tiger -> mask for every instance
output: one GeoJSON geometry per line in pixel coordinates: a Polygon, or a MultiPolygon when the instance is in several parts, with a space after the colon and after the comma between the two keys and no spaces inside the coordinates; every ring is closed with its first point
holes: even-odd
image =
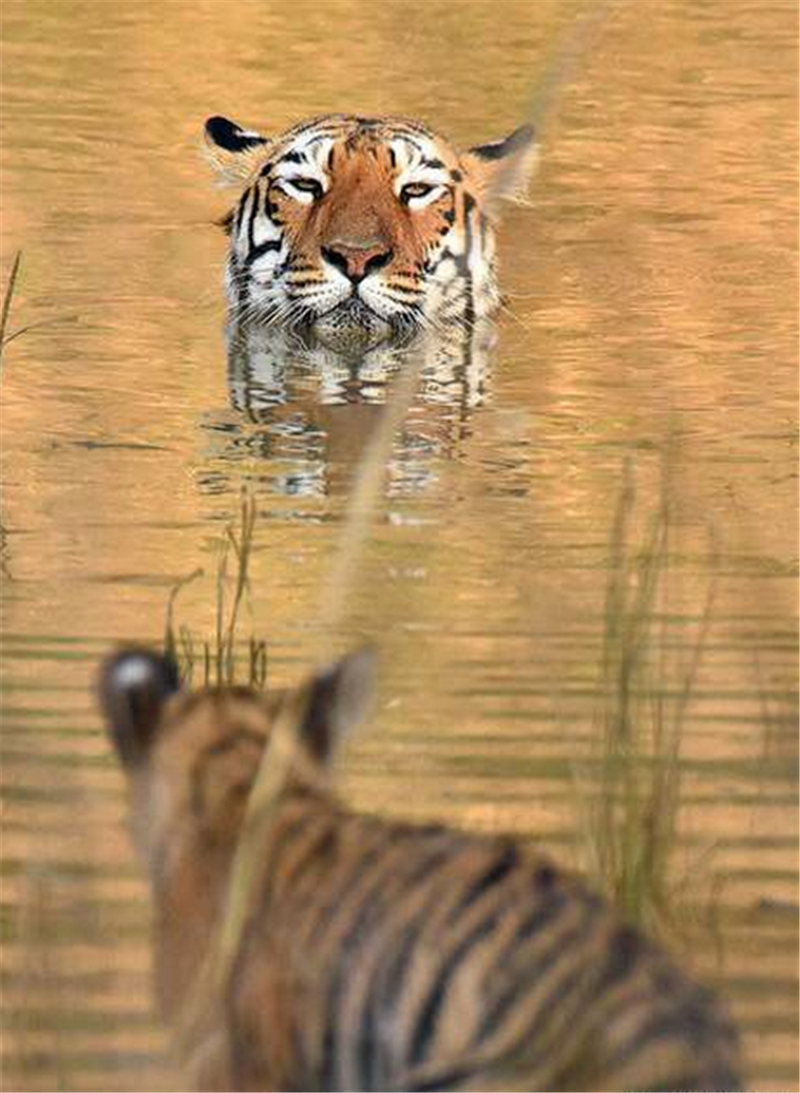
{"type": "Polygon", "coordinates": [[[503,140],[478,145],[463,153],[422,123],[403,118],[329,114],[304,121],[272,138],[216,115],[205,122],[206,147],[212,163],[226,181],[244,188],[237,204],[221,221],[230,238],[226,278],[231,314],[238,320],[310,328],[319,335],[363,337],[369,341],[414,335],[417,331],[468,326],[491,316],[499,306],[494,228],[503,200],[522,200],[537,158],[538,147],[531,124],[522,125],[503,140]]]}
{"type": "Polygon", "coordinates": [[[100,671],[99,700],[127,781],[133,834],[147,865],[154,899],[155,977],[162,1013],[177,1031],[187,1007],[206,1002],[200,974],[225,916],[234,857],[261,762],[277,776],[269,823],[260,830],[251,885],[237,947],[212,1009],[217,1021],[193,1046],[180,1036],[189,1089],[204,1090],[734,1090],[742,1089],[737,1034],[719,1001],[682,971],[664,949],[624,921],[584,883],[522,839],[362,814],[347,808],[335,794],[333,771],[337,747],[370,712],[376,658],[370,648],[352,652],[283,693],[235,687],[190,690],[181,685],[174,661],[144,647],[130,646],[108,656],[100,671]],[[293,750],[278,745],[282,713],[301,697],[293,750]]]}

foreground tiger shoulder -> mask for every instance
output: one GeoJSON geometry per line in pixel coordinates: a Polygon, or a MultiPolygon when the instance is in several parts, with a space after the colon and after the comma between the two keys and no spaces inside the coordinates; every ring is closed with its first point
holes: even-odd
{"type": "Polygon", "coordinates": [[[456,322],[468,325],[492,314],[499,304],[493,226],[502,202],[523,197],[537,156],[532,126],[523,126],[503,140],[459,153],[449,141],[418,122],[389,117],[366,118],[342,114],[317,117],[271,139],[217,115],[206,122],[206,141],[212,161],[224,178],[244,191],[224,222],[231,238],[226,280],[232,312],[238,318],[325,329],[360,328],[372,334],[392,335],[456,322]]]}
{"type": "Polygon", "coordinates": [[[525,844],[508,837],[484,837],[441,826],[417,826],[354,814],[340,805],[329,786],[331,757],[340,738],[366,715],[373,664],[369,652],[355,653],[307,682],[296,694],[268,696],[244,688],[184,692],[171,661],[139,648],[109,658],[100,677],[101,703],[128,781],[134,835],[149,869],[154,901],[156,981],[162,1011],[180,1034],[189,1088],[240,1090],[453,1090],[472,1089],[739,1090],[737,1036],[714,996],[683,973],[663,950],[620,921],[600,898],[525,844]],[[272,785],[268,820],[253,846],[253,828],[244,834],[250,879],[229,902],[232,864],[243,834],[243,821],[262,756],[272,785]],[[227,974],[208,996],[203,963],[219,942],[221,922],[241,921],[227,974]],[[285,748],[288,709],[301,711],[295,750],[285,748]],[[207,1014],[201,1035],[189,1036],[198,1007],[207,1014]]]}

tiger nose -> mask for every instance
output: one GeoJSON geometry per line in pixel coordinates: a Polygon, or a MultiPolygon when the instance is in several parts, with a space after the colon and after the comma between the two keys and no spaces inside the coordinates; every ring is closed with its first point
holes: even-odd
{"type": "Polygon", "coordinates": [[[351,243],[337,240],[322,249],[322,257],[341,271],[356,285],[370,273],[387,265],[393,257],[393,250],[380,240],[370,240],[365,242],[351,243]]]}

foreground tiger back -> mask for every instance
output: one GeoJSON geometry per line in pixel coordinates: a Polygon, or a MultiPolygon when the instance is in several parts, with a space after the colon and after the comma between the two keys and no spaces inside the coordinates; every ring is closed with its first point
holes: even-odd
{"type": "MultiPolygon", "coordinates": [[[[336,741],[364,715],[370,689],[371,657],[362,651],[306,684],[300,744],[265,831],[242,937],[224,996],[214,1000],[218,1023],[186,1057],[188,1088],[242,1090],[740,1090],[736,1035],[713,996],[682,973],[664,951],[621,922],[601,899],[536,852],[508,837],[482,837],[439,826],[413,826],[350,813],[336,801],[325,781],[336,741]]],[[[101,702],[129,782],[134,835],[149,867],[154,897],[157,992],[166,1018],[176,1026],[197,998],[199,971],[217,935],[247,800],[283,698],[240,689],[180,692],[174,664],[151,653],[131,648],[105,663],[101,681],[101,702]]]]}

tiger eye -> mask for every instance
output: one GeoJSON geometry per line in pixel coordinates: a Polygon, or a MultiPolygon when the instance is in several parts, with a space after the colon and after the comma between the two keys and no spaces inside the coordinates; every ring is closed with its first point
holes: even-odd
{"type": "Polygon", "coordinates": [[[400,192],[400,200],[406,205],[411,199],[418,198],[422,198],[429,195],[435,188],[433,184],[419,183],[410,183],[403,186],[400,192]]]}
{"type": "Polygon", "coordinates": [[[316,179],[304,178],[294,178],[285,180],[298,191],[312,193],[317,198],[321,197],[323,192],[322,186],[316,179]]]}

